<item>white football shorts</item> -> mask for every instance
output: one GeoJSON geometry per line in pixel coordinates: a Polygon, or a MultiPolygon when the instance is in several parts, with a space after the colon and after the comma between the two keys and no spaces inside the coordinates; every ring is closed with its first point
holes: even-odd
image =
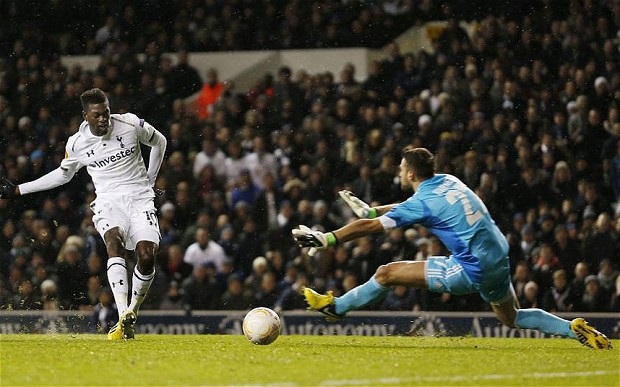
{"type": "Polygon", "coordinates": [[[140,241],[149,241],[159,244],[161,237],[158,222],[157,213],[154,204],[153,198],[146,194],[127,194],[109,195],[109,194],[98,196],[90,205],[93,214],[93,222],[96,229],[103,238],[106,232],[115,227],[119,227],[121,234],[125,243],[125,248],[129,250],[134,250],[136,245],[140,241]]]}

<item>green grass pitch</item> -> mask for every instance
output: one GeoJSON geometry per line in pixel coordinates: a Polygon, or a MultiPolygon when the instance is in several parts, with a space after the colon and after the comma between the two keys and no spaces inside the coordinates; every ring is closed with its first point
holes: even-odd
{"type": "Polygon", "coordinates": [[[132,341],[107,341],[105,335],[0,335],[0,386],[184,386],[211,385],[340,386],[482,385],[557,386],[579,385],[584,386],[620,386],[620,340],[614,340],[614,350],[591,350],[570,339],[531,339],[402,337],[322,336],[281,335],[272,345],[254,346],[241,335],[139,335],[132,341]]]}

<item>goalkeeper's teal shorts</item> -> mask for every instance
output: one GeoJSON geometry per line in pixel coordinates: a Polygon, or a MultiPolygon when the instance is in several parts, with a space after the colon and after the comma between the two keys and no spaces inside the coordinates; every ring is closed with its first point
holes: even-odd
{"type": "Polygon", "coordinates": [[[495,268],[491,274],[484,273],[482,284],[477,284],[473,283],[459,262],[451,256],[432,256],[427,259],[426,264],[425,277],[429,290],[440,293],[448,293],[456,295],[462,295],[475,293],[479,293],[485,301],[493,303],[501,303],[508,299],[511,287],[510,270],[507,259],[506,265],[495,268]]]}

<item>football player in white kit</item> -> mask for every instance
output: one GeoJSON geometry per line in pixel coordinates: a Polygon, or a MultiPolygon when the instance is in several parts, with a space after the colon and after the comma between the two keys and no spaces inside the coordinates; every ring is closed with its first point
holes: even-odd
{"type": "Polygon", "coordinates": [[[107,273],[120,316],[119,321],[108,333],[108,340],[134,339],[134,327],[139,309],[153,280],[155,272],[154,264],[160,239],[160,234],[154,201],[154,184],[163,159],[167,141],[165,137],[151,125],[133,114],[111,114],[107,95],[99,89],[95,88],[82,93],[81,100],[84,120],[76,133],[69,138],[66,144],[66,154],[59,167],[38,179],[16,186],[3,176],[0,182],[0,198],[9,198],[50,189],[68,183],[80,168],[86,167],[95,187],[96,198],[90,205],[93,212],[93,223],[105,242],[108,256],[107,273]],[[128,306],[129,283],[125,256],[127,250],[135,250],[137,260],[132,279],[131,301],[128,306]],[[151,148],[147,171],[139,145],[144,144],[151,148]]]}

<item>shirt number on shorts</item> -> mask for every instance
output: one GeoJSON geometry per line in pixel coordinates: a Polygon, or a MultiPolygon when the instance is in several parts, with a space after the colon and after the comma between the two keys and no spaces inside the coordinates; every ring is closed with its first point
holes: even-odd
{"type": "Polygon", "coordinates": [[[158,219],[154,211],[145,211],[143,212],[146,216],[146,218],[149,223],[149,225],[154,226],[158,226],[158,219]]]}

